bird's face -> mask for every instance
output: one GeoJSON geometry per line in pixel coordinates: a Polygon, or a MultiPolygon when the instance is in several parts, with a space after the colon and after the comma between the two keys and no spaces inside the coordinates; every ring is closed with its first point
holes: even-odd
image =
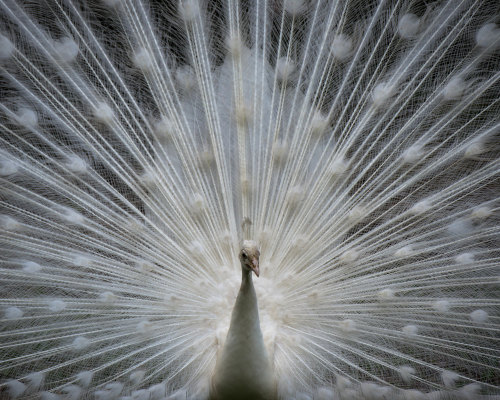
{"type": "Polygon", "coordinates": [[[259,278],[259,259],[260,253],[258,247],[256,243],[252,241],[244,241],[242,248],[239,254],[239,257],[242,267],[243,268],[248,271],[253,271],[259,278]]]}

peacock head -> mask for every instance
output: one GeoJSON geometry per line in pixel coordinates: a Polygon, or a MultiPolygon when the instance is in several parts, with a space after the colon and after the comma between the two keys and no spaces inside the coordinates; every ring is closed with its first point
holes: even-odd
{"type": "Polygon", "coordinates": [[[242,266],[242,269],[249,272],[253,271],[259,278],[259,260],[260,252],[257,243],[253,241],[249,240],[245,240],[242,245],[241,250],[239,254],[239,258],[242,266]]]}

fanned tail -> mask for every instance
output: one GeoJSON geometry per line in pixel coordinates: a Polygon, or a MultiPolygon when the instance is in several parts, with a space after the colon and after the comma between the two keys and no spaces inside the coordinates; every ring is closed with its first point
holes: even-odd
{"type": "Polygon", "coordinates": [[[216,357],[223,345],[240,279],[237,253],[241,239],[257,239],[261,247],[261,277],[256,283],[263,337],[275,367],[280,398],[304,395],[418,398],[439,389],[456,398],[498,394],[498,361],[499,172],[498,147],[500,88],[498,6],[483,0],[442,1],[428,6],[406,1],[217,1],[143,2],[129,0],[20,2],[0,0],[0,86],[0,272],[1,276],[0,387],[12,398],[106,398],[130,397],[158,399],[171,395],[198,398],[206,396],[216,357]]]}

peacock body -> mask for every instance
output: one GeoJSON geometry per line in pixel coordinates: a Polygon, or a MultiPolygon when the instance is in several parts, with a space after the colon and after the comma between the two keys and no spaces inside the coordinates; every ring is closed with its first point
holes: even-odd
{"type": "Polygon", "coordinates": [[[242,378],[240,388],[280,399],[498,399],[500,395],[499,202],[500,54],[499,4],[487,0],[411,1],[306,0],[206,1],[64,0],[0,1],[0,327],[0,397],[9,399],[74,400],[145,400],[214,398],[234,376],[242,378]],[[244,239],[257,241],[260,252],[260,277],[249,287],[238,256],[244,239]],[[236,362],[247,332],[253,332],[257,351],[245,351],[240,366],[236,362]]]}

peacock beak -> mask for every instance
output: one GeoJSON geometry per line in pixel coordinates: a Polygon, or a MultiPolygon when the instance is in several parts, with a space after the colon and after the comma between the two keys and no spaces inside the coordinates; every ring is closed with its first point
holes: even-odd
{"type": "Polygon", "coordinates": [[[256,276],[259,277],[259,259],[257,258],[253,258],[251,259],[252,265],[251,267],[256,276]]]}

